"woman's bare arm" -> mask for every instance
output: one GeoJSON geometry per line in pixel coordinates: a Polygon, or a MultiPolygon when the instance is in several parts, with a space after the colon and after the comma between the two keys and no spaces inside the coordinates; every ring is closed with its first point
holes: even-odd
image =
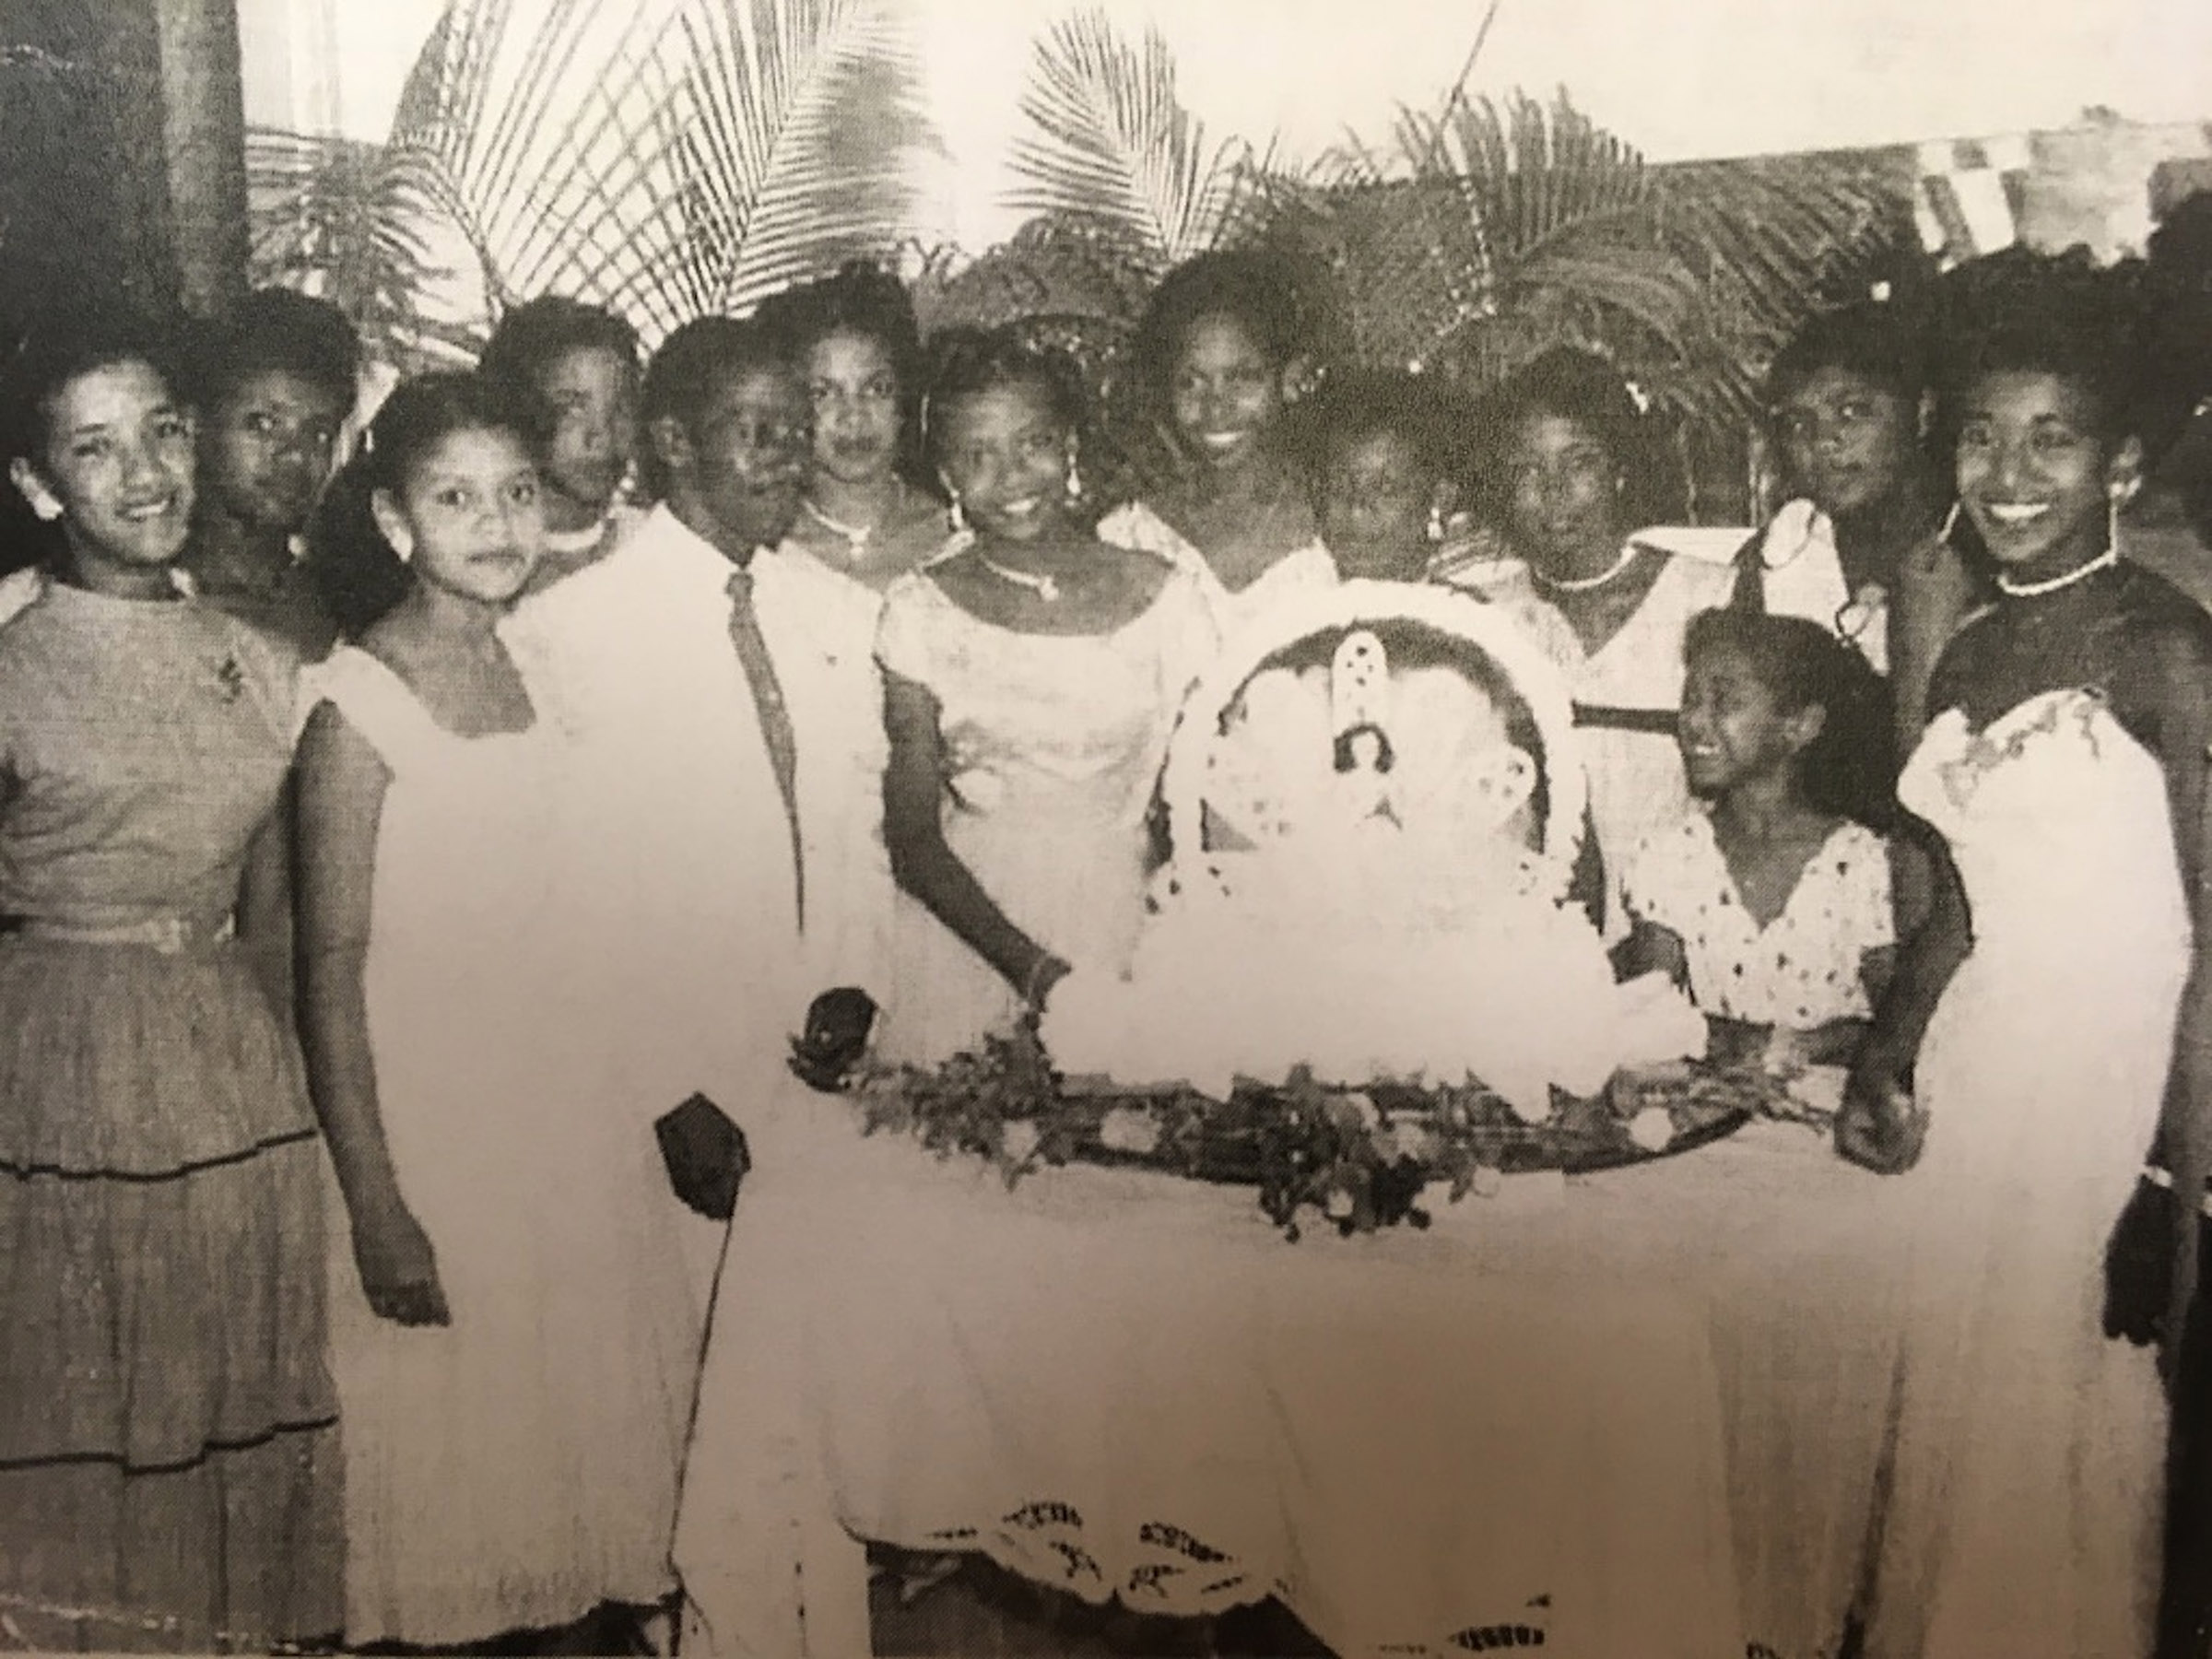
{"type": "Polygon", "coordinates": [[[943,755],[936,700],[926,688],[888,671],[884,674],[889,756],[884,781],[885,836],[894,878],[998,971],[1018,992],[1037,1000],[1068,967],[1048,952],[1003,912],[946,841],[942,825],[943,755]]]}
{"type": "Polygon", "coordinates": [[[296,811],[300,1030],[312,1093],[351,1222],[364,1289],[377,1313],[407,1324],[442,1324],[447,1316],[429,1244],[404,1201],[382,1122],[364,986],[380,818],[389,774],[372,747],[348,725],[335,707],[325,702],[311,717],[300,749],[296,811]]]}

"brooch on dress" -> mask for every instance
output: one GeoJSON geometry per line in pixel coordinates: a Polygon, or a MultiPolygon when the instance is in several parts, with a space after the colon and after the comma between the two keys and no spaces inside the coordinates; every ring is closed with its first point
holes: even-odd
{"type": "Polygon", "coordinates": [[[246,680],[243,669],[236,653],[227,656],[216,672],[215,677],[223,701],[228,704],[237,702],[246,690],[246,680]]]}

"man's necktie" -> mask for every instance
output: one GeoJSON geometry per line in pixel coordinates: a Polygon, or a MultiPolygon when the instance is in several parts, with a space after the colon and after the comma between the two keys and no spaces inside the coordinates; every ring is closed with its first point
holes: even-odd
{"type": "Polygon", "coordinates": [[[751,688],[764,741],[773,766],[790,829],[797,914],[804,925],[804,853],[795,789],[797,759],[795,741],[790,716],[756,609],[753,578],[748,569],[740,568],[732,573],[726,587],[731,598],[730,636],[751,688]]]}

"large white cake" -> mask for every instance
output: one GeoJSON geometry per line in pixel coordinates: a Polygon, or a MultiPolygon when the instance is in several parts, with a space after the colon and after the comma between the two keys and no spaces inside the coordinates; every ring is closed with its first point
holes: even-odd
{"type": "Polygon", "coordinates": [[[1358,582],[1261,620],[1192,694],[1170,757],[1167,793],[1174,857],[1159,883],[1157,907],[1125,975],[1077,971],[1054,990],[1041,1031],[1057,1067],[1133,1087],[1182,1082],[1222,1099],[1240,1077],[1272,1084],[1300,1065],[1330,1083],[1487,1084],[1531,1122],[1550,1115],[1554,1089],[1590,1096],[1619,1067],[1684,1058],[1703,1051],[1704,1022],[1664,979],[1616,985],[1605,944],[1584,911],[1566,899],[1586,796],[1559,676],[1504,613],[1453,594],[1358,582]],[[1393,664],[1385,635],[1420,647],[1393,664]]]}

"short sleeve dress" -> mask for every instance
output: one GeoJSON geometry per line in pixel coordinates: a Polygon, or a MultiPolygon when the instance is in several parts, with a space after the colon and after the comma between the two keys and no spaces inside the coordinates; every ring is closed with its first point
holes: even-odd
{"type": "Polygon", "coordinates": [[[0,630],[0,998],[9,1014],[0,1031],[0,1603],[37,1647],[239,1649],[331,1635],[340,1628],[335,1403],[324,1357],[323,1156],[295,1042],[230,934],[250,841],[277,806],[290,761],[293,663],[272,641],[196,600],[124,600],[54,582],[0,630]]]}
{"type": "MultiPolygon", "coordinates": [[[[1149,850],[1147,818],[1168,739],[1183,696],[1217,646],[1206,599],[1188,572],[1174,572],[1145,612],[1103,635],[1020,633],[982,620],[954,603],[926,569],[899,580],[887,596],[876,653],[885,671],[925,688],[937,701],[945,762],[942,816],[947,843],[1012,922],[1079,971],[1123,971],[1142,925],[1149,850]]],[[[903,1044],[920,1061],[940,1060],[1015,1019],[1018,1004],[1000,975],[933,917],[913,905],[901,912],[896,950],[903,1044]]]]}
{"type": "Polygon", "coordinates": [[[1684,943],[1693,1000],[1707,1014],[1753,1024],[1807,1030],[1836,1020],[1871,1018],[1872,1009],[1861,973],[1865,956],[1894,943],[1890,865],[1886,842],[1871,830],[1851,821],[1839,824],[1806,867],[1781,914],[1762,926],[1745,906],[1706,813],[1700,810],[1641,843],[1624,877],[1625,904],[1631,917],[1672,932],[1684,943]]]}

